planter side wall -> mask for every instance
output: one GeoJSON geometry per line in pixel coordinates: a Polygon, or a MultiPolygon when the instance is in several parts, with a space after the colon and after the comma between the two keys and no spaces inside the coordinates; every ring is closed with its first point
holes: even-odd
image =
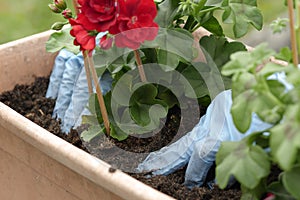
{"type": "Polygon", "coordinates": [[[33,200],[31,199],[46,200],[60,199],[69,200],[94,200],[99,199],[116,200],[120,200],[121,198],[105,189],[97,185],[54,160],[40,151],[14,135],[15,134],[1,126],[0,129],[0,156],[1,160],[0,169],[0,183],[1,187],[0,195],[0,199],[13,200],[33,200]]]}

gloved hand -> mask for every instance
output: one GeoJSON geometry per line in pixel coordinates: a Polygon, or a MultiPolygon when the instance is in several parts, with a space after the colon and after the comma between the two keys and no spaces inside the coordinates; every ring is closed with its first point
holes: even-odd
{"type": "Polygon", "coordinates": [[[193,130],[181,138],[176,142],[159,150],[159,151],[150,153],[144,161],[138,166],[137,170],[140,172],[152,172],[153,175],[167,175],[188,164],[186,171],[184,184],[189,188],[203,185],[207,174],[210,168],[215,160],[215,156],[219,148],[222,141],[238,141],[252,132],[257,131],[264,130],[270,127],[270,125],[261,121],[256,114],[253,114],[252,119],[252,123],[248,131],[244,134],[241,134],[235,127],[230,112],[232,102],[231,97],[231,90],[222,92],[212,101],[207,110],[206,115],[202,116],[199,123],[193,128],[193,130]]]}
{"type": "MultiPolygon", "coordinates": [[[[63,132],[68,133],[71,128],[75,128],[75,124],[77,121],[81,122],[81,116],[85,111],[84,110],[89,98],[87,80],[85,71],[83,58],[82,54],[75,55],[64,49],[60,51],[55,60],[54,66],[50,78],[50,82],[47,90],[46,97],[56,99],[56,103],[53,112],[53,118],[61,119],[61,128],[63,132]]],[[[101,89],[104,94],[110,90],[111,86],[112,80],[111,76],[106,72],[100,79],[101,89]]],[[[81,124],[77,122],[77,126],[81,124]]]]}
{"type": "MultiPolygon", "coordinates": [[[[150,153],[142,163],[138,165],[137,172],[150,172],[154,175],[167,175],[186,165],[187,165],[184,184],[190,188],[197,186],[202,186],[209,170],[213,164],[217,152],[222,141],[238,141],[253,132],[266,130],[271,127],[271,125],[260,120],[260,119],[254,112],[252,115],[252,119],[250,127],[246,133],[242,134],[235,128],[230,111],[232,103],[231,94],[231,90],[220,92],[209,106],[205,115],[200,120],[198,124],[191,131],[174,143],[165,147],[158,151],[150,153]]],[[[275,73],[267,78],[277,80],[283,84],[287,91],[293,88],[293,86],[285,81],[285,72],[275,73]]]]}

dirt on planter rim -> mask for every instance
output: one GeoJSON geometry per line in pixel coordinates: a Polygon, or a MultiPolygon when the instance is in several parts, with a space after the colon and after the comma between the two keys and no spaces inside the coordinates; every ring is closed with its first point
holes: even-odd
{"type": "MultiPolygon", "coordinates": [[[[122,142],[117,141],[104,135],[97,138],[90,143],[86,143],[82,142],[79,136],[80,130],[73,130],[67,135],[61,132],[60,127],[60,121],[53,119],[51,115],[56,101],[52,99],[45,98],[45,94],[49,83],[49,77],[37,77],[34,83],[27,85],[16,85],[12,91],[3,92],[0,96],[0,101],[7,105],[19,113],[47,130],[57,136],[103,160],[114,167],[110,170],[113,172],[114,168],[131,168],[136,166],[145,157],[139,157],[138,159],[129,159],[121,153],[112,149],[112,147],[117,147],[122,150],[130,152],[144,152],[144,155],[161,148],[169,143],[174,137],[174,133],[177,133],[180,119],[180,109],[173,108],[169,114],[165,126],[160,132],[149,138],[144,138],[130,137],[126,140],[122,142]],[[131,161],[135,160],[135,164],[131,161]]],[[[211,189],[207,186],[201,187],[197,187],[191,190],[183,186],[185,168],[183,168],[167,176],[157,176],[150,178],[145,178],[144,174],[132,173],[127,174],[156,189],[177,199],[199,199],[203,200],[208,199],[241,199],[241,192],[237,183],[234,188],[226,190],[221,190],[216,186],[211,189]]],[[[192,129],[197,121],[192,121],[181,130],[183,134],[192,129]]],[[[206,180],[212,180],[214,176],[214,171],[212,168],[206,180]]],[[[205,108],[200,108],[201,115],[205,112],[205,108]]]]}

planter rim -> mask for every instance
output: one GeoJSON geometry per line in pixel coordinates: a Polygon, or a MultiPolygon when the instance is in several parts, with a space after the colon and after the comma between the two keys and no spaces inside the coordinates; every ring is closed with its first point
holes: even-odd
{"type": "Polygon", "coordinates": [[[55,31],[51,30],[47,30],[49,31],[43,31],[45,32],[38,33],[25,37],[15,40],[11,41],[6,43],[0,44],[0,51],[5,51],[11,47],[14,47],[18,45],[22,45],[24,43],[29,42],[33,40],[39,38],[48,37],[55,31]]]}

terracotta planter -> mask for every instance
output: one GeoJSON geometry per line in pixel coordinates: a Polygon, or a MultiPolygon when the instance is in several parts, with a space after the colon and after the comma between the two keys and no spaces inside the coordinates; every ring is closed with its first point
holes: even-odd
{"type": "MultiPolygon", "coordinates": [[[[159,200],[172,198],[142,183],[122,172],[118,170],[113,173],[109,172],[109,165],[101,160],[79,149],[59,138],[25,118],[0,102],[0,156],[1,160],[0,165],[0,199],[7,200],[30,200],[34,199],[43,200],[64,199],[62,200],[79,199],[85,200],[98,199],[152,199],[159,200]]],[[[55,54],[50,54],[45,52],[45,41],[49,38],[50,31],[39,34],[6,44],[0,46],[0,55],[1,59],[0,68],[0,92],[12,89],[16,83],[20,84],[33,82],[34,76],[42,76],[49,75],[52,67],[55,54]]]]}

